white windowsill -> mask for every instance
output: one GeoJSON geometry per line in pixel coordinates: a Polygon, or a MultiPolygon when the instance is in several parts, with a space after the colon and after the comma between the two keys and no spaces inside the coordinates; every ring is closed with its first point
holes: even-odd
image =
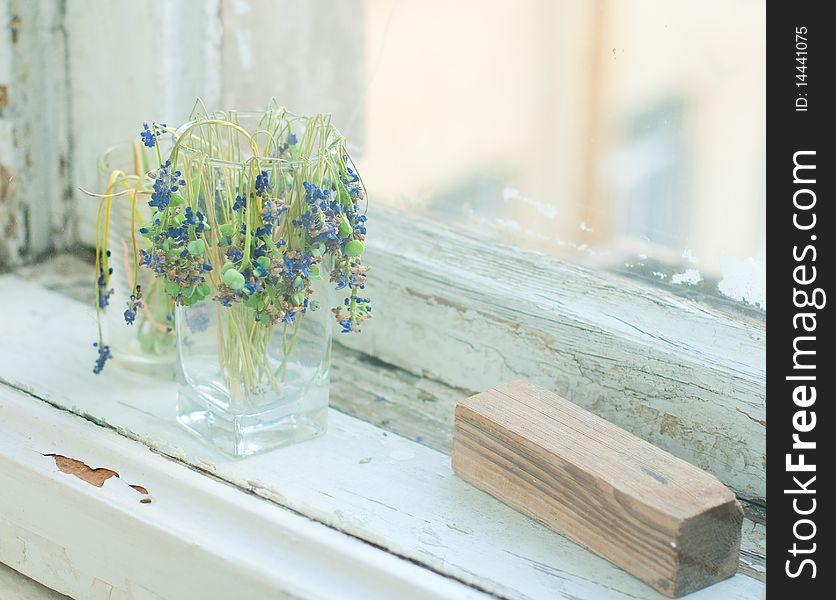
{"type": "MultiPolygon", "coordinates": [[[[6,299],[3,322],[0,400],[0,560],[60,592],[96,598],[89,590],[119,589],[130,598],[180,597],[181,586],[203,586],[203,597],[265,597],[278,590],[307,597],[328,596],[338,589],[342,597],[469,597],[490,593],[508,597],[647,598],[662,597],[619,569],[460,481],[452,473],[446,455],[333,410],[326,437],[243,460],[227,459],[181,430],[173,420],[174,383],[150,381],[112,367],[99,379],[90,374],[89,336],[93,324],[92,309],[9,274],[0,278],[0,295],[6,299]],[[58,453],[121,473],[100,489],[59,471],[47,453],[58,453]],[[148,487],[153,503],[139,504],[140,496],[126,484],[148,487]]],[[[740,574],[696,594],[692,598],[757,598],[764,584],[740,574]]]]}

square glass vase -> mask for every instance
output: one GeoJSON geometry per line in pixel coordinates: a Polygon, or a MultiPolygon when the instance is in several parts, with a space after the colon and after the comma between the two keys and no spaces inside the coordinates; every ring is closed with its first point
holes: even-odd
{"type": "Polygon", "coordinates": [[[187,429],[229,455],[244,456],[317,437],[327,430],[331,341],[331,314],[325,307],[307,311],[290,323],[264,325],[255,321],[251,310],[239,303],[228,306],[209,300],[188,307],[178,306],[176,316],[178,362],[181,382],[178,393],[177,418],[187,429]]]}

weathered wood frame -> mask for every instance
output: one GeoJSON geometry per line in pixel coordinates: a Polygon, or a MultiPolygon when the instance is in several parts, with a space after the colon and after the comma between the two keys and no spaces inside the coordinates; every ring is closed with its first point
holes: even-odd
{"type": "Polygon", "coordinates": [[[436,224],[375,206],[371,222],[367,258],[374,267],[368,290],[377,303],[376,315],[360,338],[340,337],[337,341],[397,368],[456,389],[447,393],[457,398],[515,379],[526,379],[559,394],[668,451],[716,475],[745,499],[765,504],[765,322],[719,310],[608,273],[590,271],[552,258],[475,238],[436,224]]]}

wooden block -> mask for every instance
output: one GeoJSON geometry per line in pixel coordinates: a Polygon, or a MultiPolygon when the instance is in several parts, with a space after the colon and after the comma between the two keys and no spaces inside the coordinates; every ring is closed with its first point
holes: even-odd
{"type": "Polygon", "coordinates": [[[678,597],[729,577],[737,571],[743,512],[733,493],[716,478],[550,392],[524,382],[517,382],[470,397],[456,406],[452,466],[460,477],[509,505],[602,556],[668,596],[678,597]]]}

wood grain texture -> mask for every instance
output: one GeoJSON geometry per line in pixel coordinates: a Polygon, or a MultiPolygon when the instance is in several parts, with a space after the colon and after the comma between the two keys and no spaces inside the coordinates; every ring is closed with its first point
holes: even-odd
{"type": "Polygon", "coordinates": [[[403,215],[375,204],[369,213],[370,233],[365,255],[373,266],[366,291],[375,301],[375,316],[358,336],[338,336],[335,340],[416,375],[428,375],[452,388],[477,391],[522,378],[563,396],[661,448],[713,474],[743,497],[765,503],[765,323],[744,315],[734,315],[610,273],[589,270],[545,256],[477,238],[439,223],[412,218],[405,224],[403,215]]]}
{"type": "Polygon", "coordinates": [[[671,455],[554,394],[525,382],[518,382],[472,396],[457,406],[452,462],[454,471],[467,481],[613,562],[666,595],[678,597],[732,576],[737,571],[743,512],[733,493],[711,475],[671,455]]]}

